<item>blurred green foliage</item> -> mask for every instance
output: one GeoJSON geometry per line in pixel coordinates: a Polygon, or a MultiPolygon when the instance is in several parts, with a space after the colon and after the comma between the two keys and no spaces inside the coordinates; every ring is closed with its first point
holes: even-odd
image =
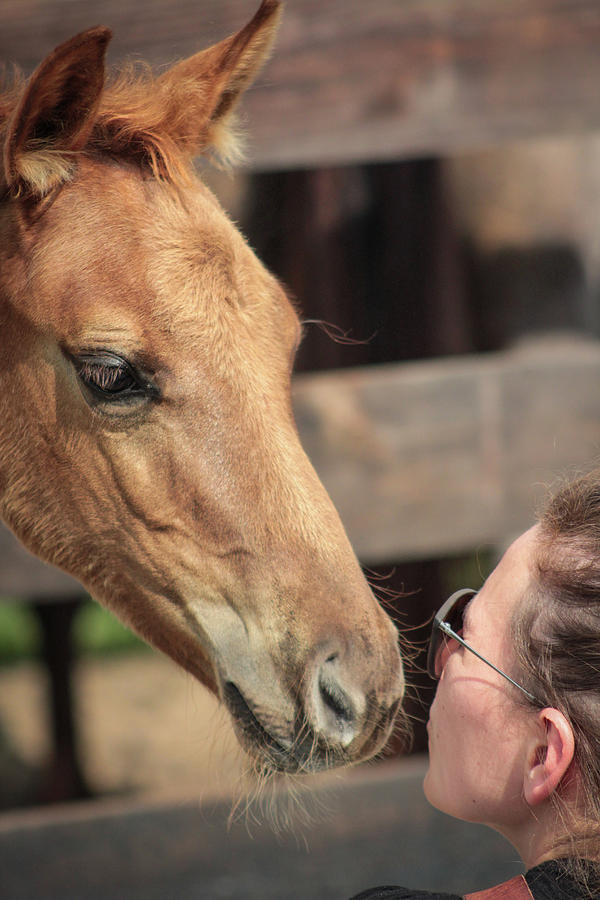
{"type": "Polygon", "coordinates": [[[149,649],[147,645],[131,631],[127,628],[111,613],[90,599],[78,612],[75,619],[73,630],[74,643],[77,653],[81,655],[104,655],[142,651],[149,649]]]}
{"type": "MultiPolygon", "coordinates": [[[[73,638],[77,655],[110,655],[120,653],[136,652],[147,649],[147,645],[125,627],[109,612],[90,600],[79,609],[75,617],[73,629],[73,638]]],[[[39,653],[41,639],[39,626],[34,612],[25,604],[0,599],[0,667],[36,657],[39,653]]]]}
{"type": "Polygon", "coordinates": [[[25,605],[0,600],[0,665],[5,665],[25,659],[33,658],[38,654],[40,643],[40,632],[34,613],[25,605]]]}
{"type": "Polygon", "coordinates": [[[477,553],[443,560],[441,576],[446,592],[450,594],[462,587],[469,587],[478,590],[498,562],[498,553],[488,548],[481,548],[477,553]]]}

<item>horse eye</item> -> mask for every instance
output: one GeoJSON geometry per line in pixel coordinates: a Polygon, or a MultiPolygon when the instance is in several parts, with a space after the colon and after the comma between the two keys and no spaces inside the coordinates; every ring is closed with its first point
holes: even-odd
{"type": "Polygon", "coordinates": [[[127,361],[117,356],[101,355],[97,356],[82,356],[74,359],[75,368],[81,381],[99,397],[109,401],[129,399],[146,393],[145,387],[127,361]]]}

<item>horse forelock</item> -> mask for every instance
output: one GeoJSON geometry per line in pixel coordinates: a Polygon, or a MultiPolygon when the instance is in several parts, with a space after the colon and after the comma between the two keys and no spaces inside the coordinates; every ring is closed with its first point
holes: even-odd
{"type": "MultiPolygon", "coordinates": [[[[208,89],[206,84],[192,77],[182,79],[176,84],[165,85],[146,62],[131,62],[108,74],[97,117],[86,143],[78,153],[99,153],[137,165],[161,181],[187,186],[194,178],[192,162],[195,156],[208,153],[217,165],[228,166],[243,158],[243,141],[232,116],[224,123],[202,118],[208,89]]],[[[0,69],[0,142],[4,139],[8,123],[26,88],[27,79],[18,66],[8,69],[0,69]]],[[[73,168],[74,156],[45,148],[40,144],[40,148],[30,155],[28,179],[34,184],[39,181],[35,174],[36,167],[41,171],[51,165],[63,181],[68,180],[73,168]]],[[[40,184],[41,194],[45,186],[40,184]]]]}
{"type": "Polygon", "coordinates": [[[190,76],[175,82],[165,83],[153,73],[149,65],[142,63],[130,63],[110,76],[102,98],[98,117],[91,136],[90,145],[104,152],[148,166],[156,178],[169,181],[189,181],[191,174],[191,160],[199,153],[210,151],[218,160],[228,165],[242,158],[241,139],[230,121],[220,124],[207,117],[205,111],[210,88],[206,82],[190,76]]]}

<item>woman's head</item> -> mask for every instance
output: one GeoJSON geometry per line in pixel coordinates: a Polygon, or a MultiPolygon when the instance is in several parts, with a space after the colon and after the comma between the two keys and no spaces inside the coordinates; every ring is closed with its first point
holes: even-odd
{"type": "MultiPolygon", "coordinates": [[[[513,618],[514,649],[518,670],[531,692],[564,713],[573,731],[575,743],[574,763],[572,767],[578,790],[577,806],[580,813],[578,827],[569,836],[580,855],[596,858],[600,857],[600,469],[565,485],[551,499],[540,518],[534,552],[531,590],[526,593],[513,618]]],[[[559,813],[568,814],[564,790],[558,789],[553,798],[559,813]]]]}
{"type": "MultiPolygon", "coordinates": [[[[430,754],[430,765],[425,782],[425,794],[434,805],[456,817],[495,825],[503,830],[513,827],[525,814],[522,802],[523,776],[528,750],[523,738],[538,710],[523,702],[520,691],[477,656],[453,640],[446,640],[439,655],[438,670],[440,680],[428,723],[430,754]]],[[[513,616],[531,587],[536,536],[535,528],[520,537],[508,550],[481,590],[471,600],[465,611],[461,636],[478,653],[513,678],[517,676],[511,624],[513,616]]]]}
{"type": "Polygon", "coordinates": [[[429,721],[430,766],[424,786],[430,802],[452,815],[493,825],[512,839],[527,860],[565,853],[599,857],[600,789],[600,527],[600,471],[566,486],[553,497],[537,524],[514,543],[466,610],[463,637],[474,649],[513,678],[540,701],[535,703],[472,653],[450,640],[438,663],[442,675],[429,721]]]}

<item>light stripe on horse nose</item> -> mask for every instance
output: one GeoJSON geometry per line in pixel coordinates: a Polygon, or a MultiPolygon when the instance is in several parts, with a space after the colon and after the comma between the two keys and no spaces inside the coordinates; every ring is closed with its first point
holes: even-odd
{"type": "Polygon", "coordinates": [[[339,653],[334,652],[315,662],[313,671],[309,680],[309,688],[306,700],[306,713],[315,735],[332,745],[344,748],[350,745],[361,729],[366,705],[365,698],[361,690],[352,684],[352,680],[345,668],[342,657],[339,653]]]}

